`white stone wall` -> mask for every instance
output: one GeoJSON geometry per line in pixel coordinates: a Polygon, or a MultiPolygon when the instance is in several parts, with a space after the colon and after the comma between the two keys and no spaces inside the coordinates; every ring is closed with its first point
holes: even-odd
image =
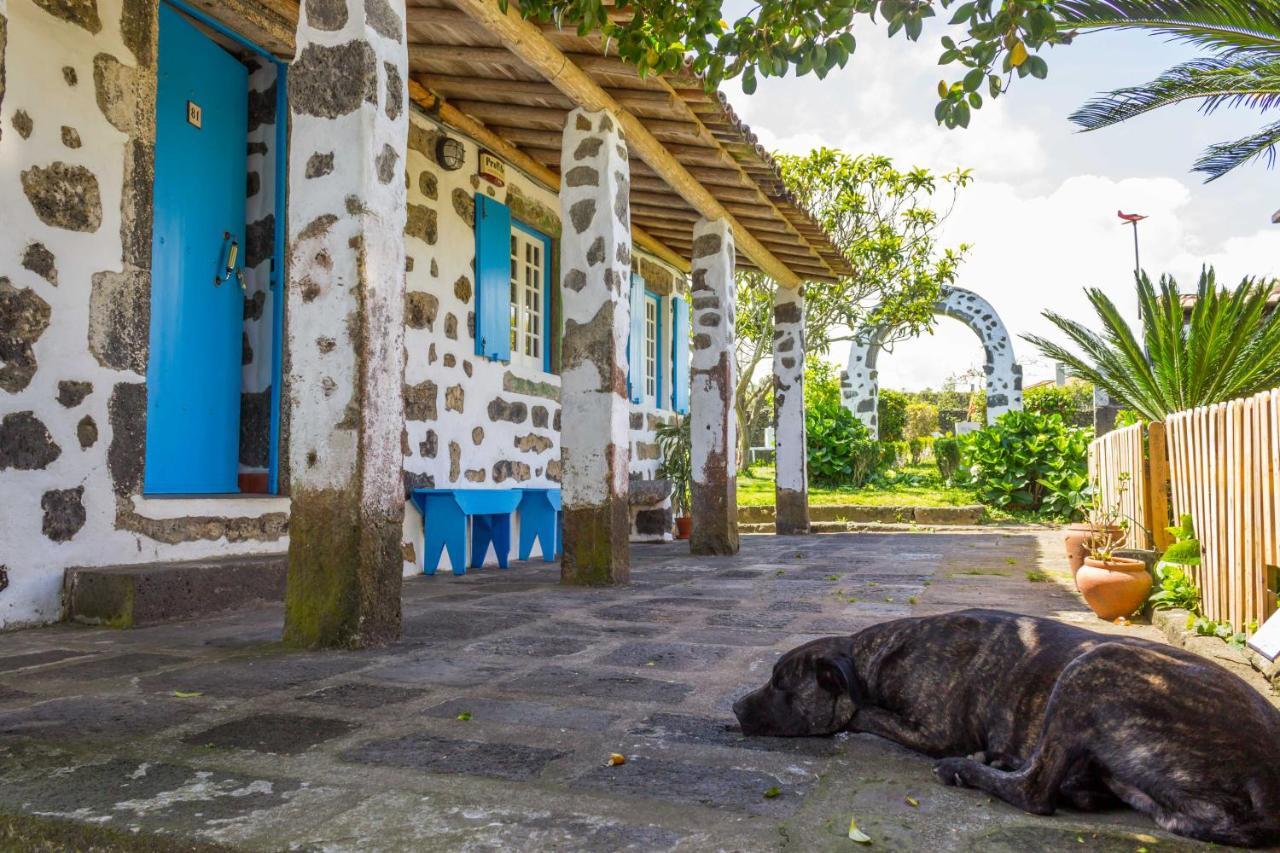
{"type": "Polygon", "coordinates": [[[147,3],[100,0],[91,19],[88,4],[74,4],[59,17],[28,0],[11,0],[7,10],[6,89],[0,107],[0,346],[5,354],[0,373],[0,629],[60,619],[62,578],[65,567],[169,560],[284,550],[282,500],[148,500],[140,496],[149,310],[150,218],[149,144],[154,140],[154,6],[147,3]]]}
{"type": "MultiPolygon", "coordinates": [[[[98,28],[50,13],[31,0],[9,0],[6,14],[5,89],[0,104],[0,585],[0,629],[54,621],[62,616],[61,584],[65,568],[285,552],[288,498],[151,499],[140,496],[146,413],[145,382],[149,320],[150,215],[149,146],[154,140],[155,3],[97,0],[98,28]],[[73,202],[39,216],[23,185],[22,173],[44,174],[71,192],[73,202]]],[[[409,292],[438,299],[433,327],[406,329],[406,384],[436,383],[436,419],[407,421],[404,470],[409,477],[431,476],[439,486],[450,483],[450,446],[457,444],[461,485],[468,470],[486,471],[485,487],[494,485],[493,466],[511,464],[510,486],[528,469],[526,484],[556,485],[558,457],[558,376],[477,359],[469,329],[470,303],[454,291],[460,277],[473,289],[473,234],[463,217],[471,202],[477,147],[466,139],[467,163],[460,171],[444,173],[422,149],[435,124],[414,112],[408,164],[409,203],[434,212],[434,240],[419,212],[420,235],[406,238],[409,292]],[[490,420],[487,406],[496,398],[526,407],[522,423],[490,420]],[[516,440],[532,434],[552,442],[544,452],[516,449],[516,440]],[[446,393],[454,385],[465,389],[464,411],[447,408],[446,393]],[[535,384],[507,391],[507,374],[535,384]],[[435,198],[427,197],[424,172],[436,179],[435,198]],[[435,456],[423,451],[430,432],[435,434],[435,456]],[[472,438],[476,426],[485,430],[479,445],[472,438]],[[446,334],[453,314],[457,338],[446,334]],[[455,189],[467,203],[454,206],[455,189]]],[[[248,269],[249,294],[264,293],[261,315],[251,306],[245,323],[253,358],[243,367],[247,393],[265,391],[269,384],[271,294],[268,287],[269,258],[248,269]]],[[[258,192],[248,197],[249,233],[273,206],[273,124],[262,123],[256,132],[268,149],[249,155],[250,170],[261,174],[258,192]]],[[[659,465],[651,431],[664,411],[632,407],[632,473],[650,479],[659,465]]],[[[514,210],[559,209],[555,195],[509,166],[507,189],[495,190],[514,210]]],[[[421,556],[421,519],[409,508],[404,537],[421,556]]],[[[251,77],[251,88],[266,97],[266,70],[251,77]]],[[[666,358],[663,388],[669,398],[670,358],[666,358]]],[[[405,572],[420,572],[420,563],[405,561],[405,572]]],[[[667,316],[662,333],[669,342],[672,327],[667,316]]],[[[663,266],[680,285],[684,276],[663,266]]]]}
{"type": "MultiPolygon", "coordinates": [[[[405,483],[407,487],[560,487],[560,376],[514,363],[494,361],[475,355],[474,194],[479,191],[509,206],[514,219],[559,240],[559,201],[556,194],[508,163],[505,186],[497,187],[476,177],[479,145],[455,131],[442,128],[416,110],[411,115],[407,176],[409,215],[407,230],[406,373],[405,483]],[[465,143],[465,165],[448,172],[435,161],[435,144],[441,133],[465,143]]],[[[672,416],[669,410],[633,404],[630,423],[631,475],[652,480],[660,463],[653,433],[659,418],[672,416]]],[[[404,536],[405,575],[422,572],[423,535],[421,515],[412,506],[406,509],[404,536]]],[[[643,267],[662,269],[684,290],[683,274],[647,255],[643,267]]],[[[670,353],[671,321],[669,300],[663,325],[664,353],[670,353]]],[[[663,359],[663,390],[669,400],[671,358],[663,359]]],[[[558,264],[555,246],[548,261],[558,264]]]]}

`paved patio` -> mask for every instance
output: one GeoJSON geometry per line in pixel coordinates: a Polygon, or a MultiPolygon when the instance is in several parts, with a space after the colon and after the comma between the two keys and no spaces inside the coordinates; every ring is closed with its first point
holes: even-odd
{"type": "Polygon", "coordinates": [[[0,636],[0,813],[46,815],[139,833],[165,833],[247,849],[365,850],[612,849],[847,850],[851,815],[881,850],[1072,850],[1201,849],[1161,833],[1133,812],[1031,818],[981,794],[936,785],[927,759],[865,734],[820,740],[746,740],[732,728],[731,701],[764,680],[778,654],[815,636],[851,632],[876,621],[971,606],[991,606],[1099,625],[1065,585],[1028,579],[1028,572],[1065,573],[1057,534],[1008,532],[974,534],[839,534],[801,538],[747,537],[737,558],[693,559],[681,545],[634,547],[631,587],[607,590],[561,589],[555,564],[523,563],[459,577],[418,578],[405,582],[404,641],[389,650],[347,653],[288,653],[276,646],[282,612],[267,607],[217,619],[121,632],[65,626],[0,636]],[[625,765],[605,766],[611,752],[626,755],[625,765]]]}

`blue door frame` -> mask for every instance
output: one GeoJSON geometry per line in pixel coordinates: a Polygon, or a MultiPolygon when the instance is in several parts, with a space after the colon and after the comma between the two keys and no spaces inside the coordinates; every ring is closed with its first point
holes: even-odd
{"type": "MultiPolygon", "coordinates": [[[[272,367],[269,462],[269,492],[279,494],[281,399],[285,295],[283,251],[285,242],[288,126],[287,87],[287,63],[280,61],[272,54],[196,8],[180,0],[164,0],[161,5],[162,18],[173,15],[174,9],[225,36],[273,64],[277,72],[276,85],[274,236],[269,285],[272,291],[272,367]]],[[[151,489],[151,445],[149,432],[146,491],[161,493],[178,490],[164,489],[163,476],[158,476],[155,483],[159,488],[151,489]]],[[[239,289],[233,275],[223,286],[239,289]]],[[[152,367],[149,363],[148,384],[152,379],[152,367]]],[[[239,376],[239,359],[236,359],[235,372],[239,376]]],[[[238,450],[238,422],[235,431],[238,450]]],[[[221,491],[237,491],[235,487],[221,491]]],[[[159,363],[157,371],[165,366],[159,363]]]]}

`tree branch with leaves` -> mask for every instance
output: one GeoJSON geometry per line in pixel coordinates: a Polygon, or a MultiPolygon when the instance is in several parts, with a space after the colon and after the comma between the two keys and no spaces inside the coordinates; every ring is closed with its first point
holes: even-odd
{"type": "MultiPolygon", "coordinates": [[[[804,156],[776,155],[786,186],[815,216],[857,273],[833,283],[805,284],[805,344],[808,357],[823,357],[834,343],[852,340],[858,328],[868,323],[895,329],[894,336],[912,335],[930,327],[942,286],[953,282],[968,246],[942,247],[938,231],[953,210],[959,192],[972,181],[968,170],[957,170],[940,176],[922,168],[898,170],[888,156],[855,156],[821,147],[804,156]]],[[[776,284],[758,271],[741,271],[737,277],[737,303],[735,316],[737,383],[735,401],[741,446],[739,458],[744,460],[749,427],[771,408],[772,377],[758,375],[773,352],[773,297],[776,284]]]]}

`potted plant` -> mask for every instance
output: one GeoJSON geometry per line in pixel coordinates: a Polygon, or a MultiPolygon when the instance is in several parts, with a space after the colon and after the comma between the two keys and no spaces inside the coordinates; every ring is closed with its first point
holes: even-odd
{"type": "Polygon", "coordinates": [[[1083,565],[1075,574],[1076,585],[1085,601],[1098,617],[1109,621],[1132,614],[1145,603],[1152,584],[1152,578],[1142,560],[1118,556],[1115,552],[1124,545],[1124,535],[1116,536],[1113,530],[1127,531],[1128,525],[1117,504],[1091,513],[1093,527],[1087,540],[1087,553],[1083,565]]]}
{"type": "Polygon", "coordinates": [[[691,533],[690,492],[692,475],[690,417],[678,418],[674,423],[659,425],[656,431],[656,439],[662,455],[662,460],[657,475],[671,483],[671,497],[678,539],[688,539],[691,533]]]}
{"type": "MultiPolygon", "coordinates": [[[[1100,538],[1104,540],[1103,545],[1111,550],[1121,547],[1125,541],[1127,529],[1120,519],[1118,510],[1109,521],[1100,501],[1100,486],[1096,477],[1091,485],[1084,521],[1068,524],[1064,529],[1064,544],[1070,568],[1074,576],[1084,564],[1088,555],[1091,539],[1100,538]]],[[[1121,492],[1127,489],[1128,473],[1121,473],[1118,478],[1121,492]]]]}

